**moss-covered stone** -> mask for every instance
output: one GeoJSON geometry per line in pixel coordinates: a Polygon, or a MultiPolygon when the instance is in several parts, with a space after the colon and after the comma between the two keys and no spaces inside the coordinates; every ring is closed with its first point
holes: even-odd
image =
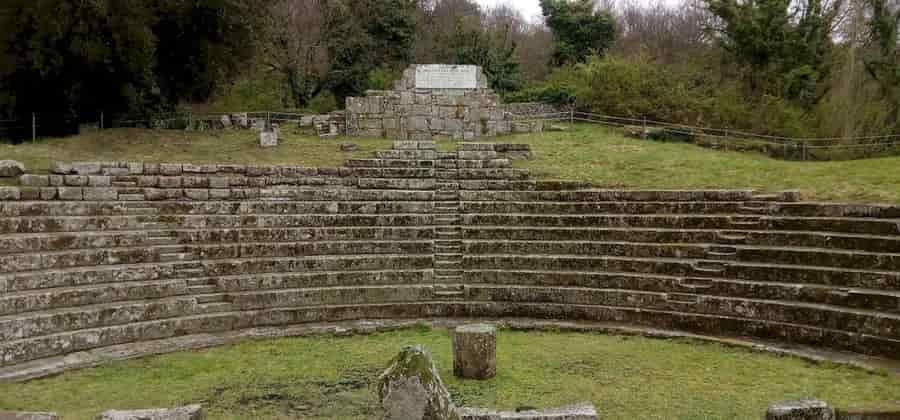
{"type": "Polygon", "coordinates": [[[385,412],[385,418],[391,420],[458,420],[459,416],[447,390],[442,381],[429,352],[421,346],[410,346],[405,348],[393,359],[385,372],[378,379],[378,395],[385,412]]]}

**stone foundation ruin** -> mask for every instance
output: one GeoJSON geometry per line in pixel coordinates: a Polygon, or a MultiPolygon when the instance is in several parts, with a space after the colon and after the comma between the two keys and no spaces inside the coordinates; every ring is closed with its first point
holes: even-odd
{"type": "Polygon", "coordinates": [[[442,139],[469,140],[506,134],[538,132],[543,131],[543,122],[538,120],[516,119],[514,111],[531,113],[546,110],[547,106],[536,104],[516,104],[509,108],[501,103],[498,95],[489,87],[488,82],[480,67],[456,65],[412,65],[405,71],[401,80],[396,83],[394,90],[386,91],[368,91],[365,97],[349,97],[346,101],[347,134],[352,136],[381,137],[403,140],[438,140],[442,139]]]}
{"type": "Polygon", "coordinates": [[[131,163],[83,163],[54,165],[55,175],[23,174],[17,187],[0,187],[0,380],[23,380],[120,358],[219,344],[242,337],[294,334],[334,323],[356,322],[360,331],[382,323],[438,319],[585,322],[726,337],[747,337],[784,344],[787,349],[802,345],[896,359],[900,353],[900,207],[803,202],[793,193],[763,195],[747,190],[643,191],[601,189],[585,183],[534,180],[526,170],[512,168],[503,145],[461,142],[455,152],[437,152],[433,142],[396,142],[395,148],[333,168],[131,163]]]}

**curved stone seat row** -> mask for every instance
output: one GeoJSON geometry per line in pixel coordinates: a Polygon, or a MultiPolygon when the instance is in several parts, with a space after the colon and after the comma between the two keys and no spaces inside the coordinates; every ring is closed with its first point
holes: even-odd
{"type": "MultiPolygon", "coordinates": [[[[268,309],[255,311],[238,311],[191,315],[67,332],[34,338],[0,343],[0,361],[5,366],[67,353],[120,344],[192,334],[220,332],[246,328],[290,325],[314,322],[332,322],[363,319],[395,319],[449,317],[530,317],[542,319],[558,319],[608,321],[718,335],[749,336],[820,346],[874,355],[895,356],[900,349],[900,340],[882,335],[872,335],[858,331],[850,332],[820,326],[734,316],[689,312],[668,303],[658,305],[660,309],[569,303],[493,301],[472,301],[462,302],[423,301],[380,304],[324,305],[305,307],[268,309]]],[[[800,316],[787,311],[776,311],[773,316],[790,320],[800,316]]],[[[561,296],[556,290],[549,290],[546,296],[561,296]]],[[[847,322],[857,322],[851,317],[846,317],[847,322]]],[[[864,325],[876,325],[865,320],[864,325]]]]}
{"type": "Polygon", "coordinates": [[[19,187],[0,190],[0,372],[75,352],[135,342],[240,329],[363,319],[459,317],[524,317],[612,322],[701,333],[774,339],[896,358],[900,351],[900,213],[897,206],[805,203],[793,192],[761,195],[748,190],[672,191],[627,191],[596,189],[582,183],[531,180],[492,144],[462,144],[457,152],[435,152],[433,143],[399,142],[392,151],[377,153],[374,159],[353,159],[343,168],[284,168],[224,165],[110,163],[57,165],[54,175],[26,176],[19,187]]]}

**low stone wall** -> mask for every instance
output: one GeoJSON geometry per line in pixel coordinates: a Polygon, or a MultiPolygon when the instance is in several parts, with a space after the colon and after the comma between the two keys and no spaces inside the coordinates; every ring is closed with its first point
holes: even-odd
{"type": "Polygon", "coordinates": [[[341,168],[277,167],[107,162],[56,165],[51,175],[22,175],[19,186],[0,190],[0,379],[59,365],[70,353],[194,335],[368,319],[503,319],[514,317],[615,323],[720,336],[746,336],[893,358],[900,353],[900,207],[888,205],[851,205],[803,202],[795,193],[757,194],[749,190],[653,191],[603,190],[584,183],[533,180],[526,171],[513,168],[511,157],[526,151],[516,145],[461,143],[455,152],[438,152],[433,142],[397,142],[392,150],[377,152],[372,158],[348,160],[341,168]]]}

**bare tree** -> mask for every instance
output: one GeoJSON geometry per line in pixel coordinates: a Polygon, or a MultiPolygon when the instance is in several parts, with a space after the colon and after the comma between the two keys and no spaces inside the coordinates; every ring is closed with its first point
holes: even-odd
{"type": "Polygon", "coordinates": [[[267,27],[266,40],[263,44],[263,58],[266,68],[283,76],[289,88],[290,101],[295,106],[300,107],[304,105],[322,89],[322,85],[329,66],[327,51],[323,43],[326,8],[322,0],[280,0],[272,12],[267,27]]]}

